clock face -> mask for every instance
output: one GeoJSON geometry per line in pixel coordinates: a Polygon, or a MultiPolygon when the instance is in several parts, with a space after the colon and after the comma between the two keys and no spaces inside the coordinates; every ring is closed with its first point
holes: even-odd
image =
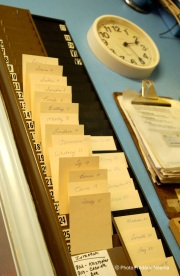
{"type": "Polygon", "coordinates": [[[149,77],[158,64],[160,59],[159,51],[156,45],[149,35],[142,29],[133,23],[133,22],[121,17],[112,15],[104,15],[97,18],[92,25],[87,34],[87,39],[90,47],[95,56],[111,69],[116,72],[127,77],[141,79],[149,77]]]}
{"type": "Polygon", "coordinates": [[[100,38],[107,48],[115,55],[124,61],[128,63],[140,66],[147,66],[151,64],[152,58],[152,54],[149,47],[147,42],[143,39],[143,35],[134,30],[128,26],[118,22],[111,20],[103,23],[101,23],[97,26],[97,30],[100,38]]]}

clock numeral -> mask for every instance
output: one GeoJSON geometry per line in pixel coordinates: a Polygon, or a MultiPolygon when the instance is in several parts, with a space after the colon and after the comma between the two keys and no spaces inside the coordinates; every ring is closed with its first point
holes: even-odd
{"type": "Polygon", "coordinates": [[[148,49],[149,48],[145,47],[142,43],[141,46],[142,50],[147,51],[148,49]]]}
{"type": "Polygon", "coordinates": [[[108,26],[104,25],[105,32],[111,32],[111,28],[108,26]]]}
{"type": "Polygon", "coordinates": [[[129,35],[127,27],[125,30],[124,28],[124,32],[128,35],[129,35]]]}
{"type": "Polygon", "coordinates": [[[135,39],[134,43],[138,45],[140,43],[139,38],[140,37],[134,36],[132,37],[135,39]]]}
{"type": "Polygon", "coordinates": [[[110,50],[115,54],[116,54],[115,50],[111,48],[110,50]]]}
{"type": "Polygon", "coordinates": [[[133,59],[131,59],[131,63],[133,64],[137,64],[137,62],[133,59]]]}
{"type": "Polygon", "coordinates": [[[144,60],[143,59],[139,57],[139,60],[141,64],[145,64],[144,60]]]}
{"type": "Polygon", "coordinates": [[[119,26],[113,25],[112,26],[113,30],[117,32],[121,32],[121,30],[119,26]]]}
{"type": "Polygon", "coordinates": [[[102,42],[107,46],[108,46],[108,42],[104,39],[102,39],[102,42]]]}
{"type": "Polygon", "coordinates": [[[144,58],[148,59],[149,58],[145,52],[143,55],[144,58]]]}
{"type": "Polygon", "coordinates": [[[100,37],[105,38],[109,38],[109,36],[107,32],[99,32],[100,37]]]}

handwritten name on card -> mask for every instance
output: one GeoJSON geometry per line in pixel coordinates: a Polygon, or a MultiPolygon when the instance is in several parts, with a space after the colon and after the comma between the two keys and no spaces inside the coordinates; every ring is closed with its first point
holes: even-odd
{"type": "Polygon", "coordinates": [[[131,244],[133,245],[128,244],[127,248],[132,261],[134,266],[141,266],[145,263],[150,260],[156,260],[161,258],[165,258],[165,255],[161,240],[152,240],[150,241],[149,241],[137,244],[131,244]]]}
{"type": "Polygon", "coordinates": [[[75,256],[72,256],[72,259],[77,275],[92,276],[98,275],[109,276],[116,276],[116,273],[113,267],[111,260],[107,251],[106,250],[102,250],[100,251],[90,252],[88,253],[75,256]]]}
{"type": "Polygon", "coordinates": [[[112,150],[116,150],[116,146],[114,140],[112,136],[91,136],[92,142],[92,150],[95,151],[99,151],[112,150]]]}
{"type": "Polygon", "coordinates": [[[128,190],[130,189],[134,190],[135,188],[132,178],[128,177],[129,178],[113,179],[109,180],[109,191],[112,192],[128,189],[128,190]]]}
{"type": "Polygon", "coordinates": [[[51,84],[46,83],[44,84],[37,82],[38,83],[34,82],[36,83],[31,84],[31,90],[32,92],[36,91],[50,93],[48,94],[55,93],[60,93],[58,94],[63,93],[70,94],[72,99],[72,87],[70,86],[58,84],[54,84],[50,83],[51,84]]]}
{"type": "Polygon", "coordinates": [[[132,228],[134,229],[141,228],[152,227],[151,221],[150,218],[149,213],[141,213],[143,214],[127,215],[128,216],[115,217],[114,219],[116,223],[119,230],[122,231],[127,230],[132,228]]]}
{"type": "Polygon", "coordinates": [[[94,193],[108,192],[108,187],[107,180],[98,180],[94,181],[78,182],[69,182],[68,185],[68,194],[72,196],[73,195],[82,195],[94,193]]]}
{"type": "Polygon", "coordinates": [[[103,180],[107,180],[107,170],[105,169],[100,169],[96,170],[91,170],[75,171],[71,171],[69,174],[69,181],[72,182],[81,182],[103,180]]]}
{"type": "Polygon", "coordinates": [[[154,228],[152,227],[148,227],[144,228],[132,229],[125,230],[121,232],[121,235],[125,244],[127,245],[128,244],[139,243],[144,242],[150,240],[156,240],[157,238],[156,232],[154,228]]]}
{"type": "Polygon", "coordinates": [[[138,191],[134,189],[135,190],[133,190],[129,189],[131,190],[121,191],[111,192],[111,210],[113,211],[129,209],[138,208],[142,207],[141,199],[140,199],[138,191]]]}
{"type": "Polygon", "coordinates": [[[77,103],[70,103],[58,102],[54,103],[48,102],[41,102],[40,109],[40,113],[64,113],[68,114],[73,113],[78,114],[79,112],[79,104],[77,103]]]}

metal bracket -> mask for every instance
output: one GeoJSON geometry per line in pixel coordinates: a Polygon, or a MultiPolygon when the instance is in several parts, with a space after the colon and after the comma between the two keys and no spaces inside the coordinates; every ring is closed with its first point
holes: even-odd
{"type": "Polygon", "coordinates": [[[154,85],[154,83],[150,80],[143,80],[142,83],[142,87],[141,91],[142,95],[138,97],[133,100],[132,99],[132,104],[146,105],[163,106],[167,106],[167,107],[171,106],[171,104],[165,100],[157,96],[156,91],[154,85]]]}

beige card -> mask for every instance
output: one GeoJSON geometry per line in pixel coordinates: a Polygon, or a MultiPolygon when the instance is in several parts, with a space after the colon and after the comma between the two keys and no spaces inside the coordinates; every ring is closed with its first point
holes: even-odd
{"type": "Polygon", "coordinates": [[[34,89],[35,85],[39,84],[44,85],[44,84],[49,85],[53,85],[51,84],[58,86],[67,86],[67,77],[63,76],[56,75],[42,74],[34,74],[32,73],[27,75],[28,79],[27,84],[28,82],[28,84],[25,95],[28,95],[25,97],[25,101],[28,111],[28,108],[31,108],[31,92],[32,94],[35,90],[34,89]]]}
{"type": "Polygon", "coordinates": [[[58,65],[58,58],[55,58],[43,56],[31,55],[23,54],[22,57],[22,61],[23,77],[22,75],[23,79],[23,91],[25,90],[26,84],[26,65],[27,63],[38,64],[36,63],[41,64],[47,64],[58,65]]]}
{"type": "Polygon", "coordinates": [[[107,249],[112,247],[112,228],[110,206],[110,193],[96,193],[98,194],[93,194],[74,196],[69,196],[70,214],[70,220],[71,242],[71,255],[97,250],[107,249]]]}
{"type": "Polygon", "coordinates": [[[53,124],[57,125],[57,126],[61,124],[68,125],[78,125],[79,123],[79,118],[78,114],[73,114],[75,113],[69,114],[64,114],[66,113],[60,114],[62,113],[41,113],[40,116],[40,121],[36,120],[35,129],[36,129],[35,133],[35,137],[37,142],[41,142],[41,132],[43,136],[44,131],[45,133],[45,128],[46,124],[53,124]]]}
{"type": "MultiPolygon", "coordinates": [[[[52,138],[53,134],[56,138],[57,135],[58,137],[64,135],[83,135],[84,133],[84,126],[82,125],[63,125],[49,124],[45,124],[44,129],[44,130],[41,134],[42,149],[45,161],[47,172],[48,175],[50,175],[50,168],[49,157],[49,153],[48,151],[49,147],[52,147],[52,138]]],[[[82,150],[86,148],[84,147],[77,147],[77,151],[81,149],[82,150]]],[[[67,148],[66,146],[66,150],[67,152],[67,148]]]]}
{"type": "Polygon", "coordinates": [[[151,261],[146,262],[143,266],[140,267],[141,275],[144,276],[179,276],[179,273],[175,264],[173,257],[166,257],[168,258],[163,258],[151,261]]]}
{"type": "Polygon", "coordinates": [[[67,187],[69,180],[69,172],[72,171],[79,171],[86,170],[99,169],[99,157],[97,156],[91,156],[89,157],[81,157],[63,158],[59,158],[59,178],[58,185],[54,185],[54,182],[53,185],[54,191],[57,196],[57,200],[59,200],[60,206],[60,212],[61,214],[65,214],[69,213],[68,196],[68,191],[67,187]]]}
{"type": "Polygon", "coordinates": [[[65,93],[73,95],[72,94],[72,87],[70,86],[58,84],[57,86],[57,84],[49,83],[43,83],[42,85],[42,82],[35,82],[32,84],[31,82],[31,90],[34,94],[34,91],[45,92],[50,93],[48,94],[53,93],[65,93]]]}
{"type": "Polygon", "coordinates": [[[100,162],[101,166],[110,166],[114,164],[120,163],[123,167],[125,165],[127,168],[128,166],[125,156],[124,152],[114,152],[112,153],[103,153],[99,154],[100,158],[100,162]]]}
{"type": "Polygon", "coordinates": [[[48,148],[48,153],[49,153],[46,159],[47,174],[52,176],[54,191],[55,196],[56,200],[60,200],[58,198],[57,190],[59,187],[59,158],[69,157],[73,158],[74,157],[79,157],[90,156],[89,151],[89,149],[86,144],[81,143],[79,146],[74,147],[74,145],[73,145],[53,146],[53,147],[48,148]]]}
{"type": "Polygon", "coordinates": [[[155,260],[165,258],[165,253],[162,245],[162,241],[160,240],[150,240],[152,241],[148,241],[136,244],[129,244],[127,245],[127,249],[131,259],[134,266],[142,266],[147,262],[155,260]]]}
{"type": "Polygon", "coordinates": [[[32,118],[34,121],[36,116],[36,118],[38,117],[39,119],[40,113],[41,102],[58,103],[56,102],[63,103],[71,103],[72,101],[72,95],[69,93],[62,93],[54,92],[52,93],[40,91],[35,91],[31,93],[31,106],[32,118]]]}
{"type": "Polygon", "coordinates": [[[134,183],[132,178],[128,177],[129,178],[112,179],[109,179],[108,183],[109,187],[109,191],[112,192],[121,191],[122,189],[122,191],[127,189],[130,190],[128,189],[132,189],[134,190],[135,188],[134,183]]]}
{"type": "Polygon", "coordinates": [[[26,80],[25,93],[25,97],[24,97],[27,108],[27,110],[30,110],[31,108],[31,90],[30,86],[31,86],[30,82],[32,81],[31,75],[32,73],[32,76],[36,75],[36,76],[40,75],[41,77],[44,76],[48,77],[52,76],[57,77],[62,77],[62,66],[52,65],[46,64],[30,63],[26,63],[26,80]]]}
{"type": "Polygon", "coordinates": [[[125,231],[131,229],[143,228],[152,227],[152,226],[150,218],[149,213],[141,213],[143,214],[127,215],[128,216],[115,217],[114,219],[119,230],[121,232],[125,230],[125,231]]]}
{"type": "Polygon", "coordinates": [[[59,102],[51,103],[53,102],[48,102],[42,101],[40,105],[40,113],[61,113],[70,114],[74,113],[75,114],[79,114],[79,104],[77,103],[59,102]]]}
{"type": "Polygon", "coordinates": [[[91,137],[90,135],[52,135],[52,145],[55,146],[59,146],[70,145],[75,146],[73,147],[80,146],[82,144],[86,145],[89,149],[89,154],[92,154],[92,150],[91,137]]]}
{"type": "Polygon", "coordinates": [[[110,182],[112,179],[116,179],[118,180],[122,178],[126,178],[130,177],[127,168],[127,162],[125,158],[124,153],[120,152],[116,153],[104,153],[98,154],[100,158],[100,168],[104,169],[103,168],[108,170],[108,178],[110,182]]]}
{"type": "Polygon", "coordinates": [[[99,180],[80,182],[70,182],[69,180],[68,187],[68,195],[74,196],[79,195],[83,195],[95,193],[107,192],[108,194],[108,186],[107,179],[105,180],[99,180]]]}
{"type": "Polygon", "coordinates": [[[94,170],[87,170],[79,171],[70,171],[69,174],[69,182],[81,182],[92,181],[107,180],[107,170],[105,169],[96,169],[94,170]]]}
{"type": "Polygon", "coordinates": [[[139,208],[143,207],[138,191],[134,189],[135,190],[130,189],[129,190],[121,191],[111,192],[111,211],[126,210],[130,209],[139,208]]]}
{"type": "Polygon", "coordinates": [[[136,243],[140,243],[152,240],[156,240],[157,238],[156,232],[154,228],[155,227],[145,227],[147,228],[142,228],[132,229],[126,230],[121,232],[121,237],[122,235],[123,240],[126,245],[131,244],[129,245],[136,243]]]}
{"type": "Polygon", "coordinates": [[[113,136],[91,136],[92,142],[92,150],[95,151],[100,151],[113,150],[117,150],[114,140],[113,136]]]}

